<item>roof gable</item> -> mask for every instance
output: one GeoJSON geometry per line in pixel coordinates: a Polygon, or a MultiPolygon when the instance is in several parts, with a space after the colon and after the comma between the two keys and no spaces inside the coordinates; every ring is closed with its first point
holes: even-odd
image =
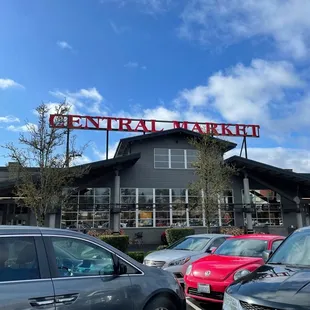
{"type": "MultiPolygon", "coordinates": [[[[119,142],[117,149],[115,153],[114,157],[124,156],[125,152],[129,144],[139,141],[140,141],[162,137],[178,134],[180,135],[197,138],[201,137],[200,133],[181,128],[174,128],[176,129],[171,129],[157,132],[153,133],[149,133],[135,136],[121,139],[119,142]]],[[[214,138],[225,145],[226,152],[233,149],[237,146],[237,144],[224,140],[216,138],[214,138]]]]}

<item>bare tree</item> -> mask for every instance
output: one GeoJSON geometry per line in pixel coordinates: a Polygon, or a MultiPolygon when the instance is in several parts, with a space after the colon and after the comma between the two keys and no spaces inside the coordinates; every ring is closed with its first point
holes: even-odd
{"type": "Polygon", "coordinates": [[[190,143],[198,150],[197,159],[193,164],[195,171],[197,177],[195,181],[190,184],[189,189],[192,196],[196,196],[198,199],[198,204],[203,206],[203,211],[205,215],[206,225],[209,233],[212,222],[219,217],[219,206],[222,200],[224,192],[229,189],[232,181],[232,176],[236,174],[237,170],[232,166],[225,163],[223,159],[223,155],[225,151],[225,142],[203,133],[200,138],[194,138],[190,139],[190,143]]]}
{"type": "MultiPolygon", "coordinates": [[[[67,128],[50,128],[48,119],[50,112],[48,105],[42,104],[35,110],[39,120],[37,125],[26,122],[27,133],[21,133],[19,139],[19,146],[9,143],[3,146],[8,152],[8,157],[16,164],[11,168],[9,172],[16,180],[16,184],[14,194],[17,198],[17,203],[30,208],[33,212],[36,218],[38,227],[44,225],[45,219],[47,214],[66,205],[75,188],[75,181],[87,173],[89,169],[88,165],[74,166],[70,167],[70,163],[77,156],[82,156],[85,146],[78,150],[75,148],[75,137],[70,138],[70,152],[68,153],[64,147],[67,134],[67,128]]],[[[55,114],[67,116],[71,107],[66,102],[58,104],[55,108],[55,114]]],[[[64,117],[58,117],[56,122],[64,122],[64,117]]]]}

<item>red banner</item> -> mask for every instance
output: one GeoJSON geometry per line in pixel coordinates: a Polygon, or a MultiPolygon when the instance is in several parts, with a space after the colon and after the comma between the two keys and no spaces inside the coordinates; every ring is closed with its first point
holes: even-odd
{"type": "Polygon", "coordinates": [[[119,131],[151,133],[152,132],[158,132],[169,129],[181,128],[196,132],[203,134],[211,134],[217,136],[254,137],[259,137],[260,126],[258,125],[235,124],[213,123],[209,122],[203,123],[199,122],[179,121],[148,120],[140,119],[123,118],[113,117],[90,116],[80,115],[63,115],[51,114],[49,120],[50,127],[55,128],[65,128],[72,129],[93,130],[119,131]]]}

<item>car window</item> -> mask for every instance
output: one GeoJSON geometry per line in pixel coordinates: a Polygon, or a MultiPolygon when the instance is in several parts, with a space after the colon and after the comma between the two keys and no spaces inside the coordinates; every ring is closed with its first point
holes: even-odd
{"type": "Polygon", "coordinates": [[[272,245],[272,249],[271,249],[273,253],[275,250],[276,250],[283,241],[284,240],[278,240],[274,241],[272,245]]]}
{"type": "Polygon", "coordinates": [[[254,257],[261,257],[263,256],[263,252],[267,249],[268,242],[265,240],[245,238],[237,238],[235,239],[229,239],[220,246],[215,252],[215,254],[222,255],[231,256],[254,257]]]}
{"type": "Polygon", "coordinates": [[[0,281],[12,281],[25,280],[38,279],[41,277],[40,274],[35,242],[33,237],[0,237],[0,281]]]}
{"type": "Polygon", "coordinates": [[[210,247],[210,248],[215,247],[217,248],[227,239],[223,237],[220,238],[217,238],[217,239],[213,241],[210,247]]]}
{"type": "Polygon", "coordinates": [[[295,233],[286,239],[278,250],[271,257],[267,264],[271,263],[277,264],[279,263],[288,265],[301,266],[305,266],[310,267],[310,235],[303,233],[295,233]]]}
{"type": "Polygon", "coordinates": [[[90,242],[78,239],[62,237],[51,237],[50,239],[54,250],[59,277],[73,277],[106,275],[110,275],[114,274],[114,263],[112,253],[90,242]]]}
{"type": "Polygon", "coordinates": [[[183,239],[173,244],[169,247],[166,249],[177,250],[181,250],[196,251],[200,251],[204,249],[210,240],[210,238],[204,237],[189,237],[184,239],[183,239]]]}

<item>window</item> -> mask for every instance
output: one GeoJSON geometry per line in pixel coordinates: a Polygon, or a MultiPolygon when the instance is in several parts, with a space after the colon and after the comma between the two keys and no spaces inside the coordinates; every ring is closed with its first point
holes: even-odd
{"type": "Polygon", "coordinates": [[[218,248],[225,240],[226,242],[226,238],[222,237],[224,238],[218,238],[212,242],[211,246],[210,247],[210,248],[214,247],[218,248]]]}
{"type": "Polygon", "coordinates": [[[58,272],[58,277],[77,277],[86,276],[109,275],[114,275],[114,262],[112,253],[96,245],[89,242],[77,239],[62,237],[50,237],[51,243],[54,250],[56,260],[56,264],[58,272]]]}
{"type": "Polygon", "coordinates": [[[278,248],[283,241],[284,240],[278,240],[274,241],[272,245],[272,249],[271,249],[273,253],[277,248],[278,248]]]}
{"type": "MultiPolygon", "coordinates": [[[[253,226],[279,226],[283,225],[282,214],[281,197],[276,193],[268,189],[260,189],[258,190],[250,190],[250,203],[254,211],[252,215],[253,226]]],[[[244,203],[244,193],[242,189],[242,197],[244,203]]],[[[247,214],[244,214],[245,219],[247,214]]]]}
{"type": "Polygon", "coordinates": [[[153,188],[139,188],[138,190],[139,214],[139,227],[152,227],[153,225],[153,205],[154,201],[153,192],[153,188]]]}
{"type": "Polygon", "coordinates": [[[137,202],[136,193],[136,188],[121,188],[121,194],[120,198],[121,204],[121,225],[125,226],[126,227],[136,227],[136,200],[137,202]]]}
{"type": "Polygon", "coordinates": [[[89,228],[100,228],[104,227],[109,223],[110,209],[110,188],[87,188],[73,194],[70,198],[68,204],[64,207],[62,211],[62,227],[76,227],[81,226],[89,228]]]}
{"type": "Polygon", "coordinates": [[[197,159],[197,154],[198,154],[197,150],[188,149],[172,149],[158,148],[154,148],[154,168],[157,169],[193,169],[193,164],[197,159]]]}
{"type": "Polygon", "coordinates": [[[192,190],[188,190],[188,202],[189,222],[189,226],[203,226],[203,214],[202,209],[203,211],[202,204],[202,197],[201,193],[197,192],[193,192],[192,190]]]}
{"type": "Polygon", "coordinates": [[[155,189],[155,205],[156,225],[157,227],[161,227],[170,226],[170,206],[169,201],[170,203],[170,198],[169,189],[155,189]]]}
{"type": "Polygon", "coordinates": [[[14,281],[23,280],[38,279],[41,277],[40,275],[38,262],[36,248],[34,238],[30,237],[0,237],[0,282],[5,281],[14,281]]]}
{"type": "Polygon", "coordinates": [[[220,246],[215,252],[215,254],[220,255],[230,256],[251,257],[262,257],[263,253],[267,248],[267,246],[268,242],[264,240],[254,239],[248,239],[237,238],[235,239],[229,239],[220,246]]]}
{"type": "Polygon", "coordinates": [[[297,267],[299,266],[306,267],[310,267],[310,237],[307,231],[303,233],[295,233],[286,239],[281,247],[273,254],[267,264],[278,264],[280,263],[284,265],[292,265],[297,267]]]}
{"type": "Polygon", "coordinates": [[[172,212],[173,224],[178,226],[187,224],[186,211],[186,189],[172,189],[171,192],[172,212]]]}
{"type": "Polygon", "coordinates": [[[198,237],[188,237],[178,241],[167,248],[167,249],[176,250],[199,251],[201,251],[206,247],[210,240],[210,238],[198,237]]]}

